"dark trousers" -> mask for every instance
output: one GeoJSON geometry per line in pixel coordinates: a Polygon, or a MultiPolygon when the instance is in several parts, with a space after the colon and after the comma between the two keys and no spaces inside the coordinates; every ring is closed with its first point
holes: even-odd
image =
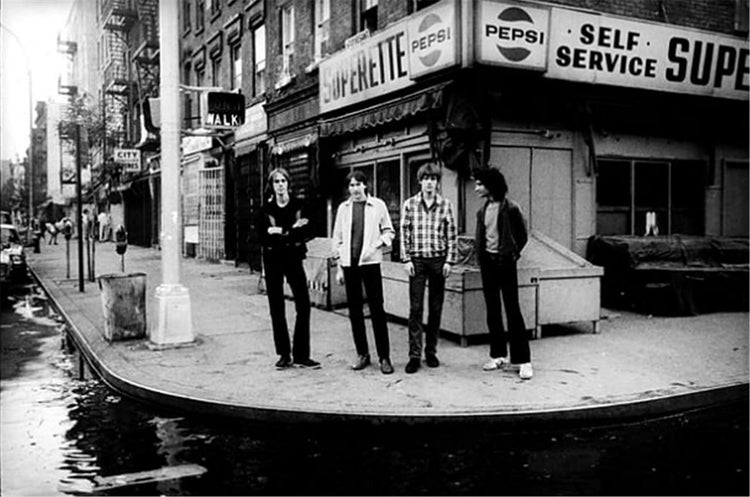
{"type": "Polygon", "coordinates": [[[490,334],[490,354],[492,358],[506,357],[508,353],[508,341],[510,346],[510,358],[512,363],[519,364],[530,362],[530,351],[528,337],[519,303],[517,267],[516,262],[510,258],[503,258],[497,255],[483,252],[479,258],[484,297],[486,305],[487,324],[490,334]],[[505,306],[508,328],[507,338],[502,319],[502,306],[500,292],[505,306]]]}
{"type": "Polygon", "coordinates": [[[362,289],[363,283],[367,296],[371,317],[377,353],[380,360],[389,358],[389,339],[387,323],[383,303],[383,294],[380,264],[368,264],[359,266],[343,267],[346,294],[348,303],[350,321],[356,350],[358,355],[365,355],[369,353],[363,310],[363,296],[362,289]]]}
{"type": "Polygon", "coordinates": [[[434,257],[430,258],[411,258],[415,274],[409,278],[410,309],[408,322],[409,334],[409,358],[420,358],[422,350],[422,333],[425,333],[425,355],[435,355],[437,351],[438,333],[440,328],[442,309],[444,297],[445,279],[442,271],[446,261],[446,257],[434,257]],[[425,288],[429,284],[428,303],[428,313],[427,326],[423,326],[423,307],[425,288]]]}
{"type": "Polygon", "coordinates": [[[310,358],[310,300],[306,276],[301,259],[291,257],[287,258],[275,256],[264,255],[265,282],[272,323],[274,341],[277,354],[281,356],[293,356],[294,361],[302,361],[310,358]],[[296,316],[293,341],[293,350],[291,349],[287,323],[285,312],[284,283],[285,276],[292,291],[296,312],[296,316]]]}

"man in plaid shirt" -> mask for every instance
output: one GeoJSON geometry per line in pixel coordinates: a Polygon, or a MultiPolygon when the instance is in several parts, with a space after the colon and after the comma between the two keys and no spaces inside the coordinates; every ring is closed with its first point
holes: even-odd
{"type": "Polygon", "coordinates": [[[405,371],[410,374],[415,372],[421,367],[422,339],[422,332],[425,331],[425,362],[430,367],[438,367],[440,363],[437,356],[437,342],[444,297],[445,281],[457,259],[456,227],[452,204],[437,192],[441,174],[439,167],[431,163],[426,163],[419,168],[416,176],[422,189],[419,193],[405,201],[401,218],[400,236],[401,240],[401,258],[410,277],[409,282],[410,310],[408,323],[409,331],[409,359],[405,371]],[[429,284],[427,327],[423,326],[423,303],[426,284],[429,284]]]}

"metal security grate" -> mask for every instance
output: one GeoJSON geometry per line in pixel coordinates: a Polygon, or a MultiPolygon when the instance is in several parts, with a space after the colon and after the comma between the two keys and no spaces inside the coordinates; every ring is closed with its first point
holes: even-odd
{"type": "Polygon", "coordinates": [[[199,234],[198,257],[211,260],[219,260],[225,257],[224,223],[225,219],[224,184],[224,167],[216,167],[199,170],[199,234]]]}

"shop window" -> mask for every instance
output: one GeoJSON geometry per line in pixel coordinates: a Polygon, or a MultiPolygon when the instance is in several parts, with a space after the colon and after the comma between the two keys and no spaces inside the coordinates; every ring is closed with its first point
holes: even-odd
{"type": "Polygon", "coordinates": [[[376,167],[375,190],[374,194],[379,198],[385,202],[396,233],[391,253],[391,260],[398,261],[400,256],[400,249],[398,235],[400,227],[401,199],[400,196],[400,160],[391,160],[377,163],[376,167]]]}
{"type": "Polygon", "coordinates": [[[265,25],[260,25],[253,30],[253,62],[254,66],[253,73],[253,88],[252,93],[254,97],[262,95],[265,91],[266,46],[265,25]]]}
{"type": "Polygon", "coordinates": [[[599,167],[596,190],[597,212],[597,233],[603,235],[644,235],[650,233],[662,235],[679,234],[702,235],[704,231],[704,192],[706,180],[706,164],[700,161],[654,161],[598,159],[599,167]]]}

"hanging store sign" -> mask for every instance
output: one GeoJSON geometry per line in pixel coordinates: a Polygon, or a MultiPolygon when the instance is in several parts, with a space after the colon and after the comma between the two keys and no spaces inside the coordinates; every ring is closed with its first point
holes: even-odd
{"type": "Polygon", "coordinates": [[[209,91],[202,93],[202,124],[205,129],[234,129],[245,123],[245,100],[243,94],[228,92],[209,91]]]}
{"type": "Polygon", "coordinates": [[[453,65],[457,63],[458,32],[455,0],[450,0],[435,5],[422,11],[408,20],[408,36],[409,74],[411,78],[417,78],[453,65]]]}
{"type": "Polygon", "coordinates": [[[531,7],[487,1],[483,1],[479,3],[475,25],[476,53],[477,60],[482,63],[539,70],[545,70],[547,65],[547,55],[549,35],[549,9],[531,7]]]}
{"type": "Polygon", "coordinates": [[[584,13],[552,7],[550,26],[550,47],[547,77],[560,79],[719,97],[744,100],[748,100],[750,68],[750,53],[747,40],[711,33],[584,13]]]}
{"type": "Polygon", "coordinates": [[[354,45],[338,52],[320,63],[319,78],[320,112],[324,113],[358,103],[414,85],[414,79],[458,63],[458,38],[455,0],[447,0],[412,15],[382,31],[378,32],[354,45]]]}
{"type": "Polygon", "coordinates": [[[141,151],[138,149],[123,149],[118,148],[114,149],[113,158],[114,162],[124,165],[123,172],[141,172],[141,151]]]}

